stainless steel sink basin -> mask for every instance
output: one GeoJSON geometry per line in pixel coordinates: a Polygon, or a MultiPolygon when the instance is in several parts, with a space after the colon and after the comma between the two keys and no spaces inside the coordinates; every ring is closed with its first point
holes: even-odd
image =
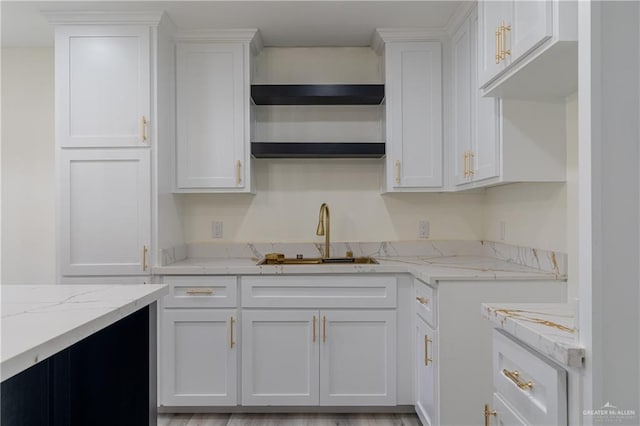
{"type": "Polygon", "coordinates": [[[256,265],[308,265],[331,264],[379,264],[374,258],[368,257],[346,257],[324,258],[287,258],[282,255],[272,254],[268,254],[265,258],[259,261],[256,265]]]}

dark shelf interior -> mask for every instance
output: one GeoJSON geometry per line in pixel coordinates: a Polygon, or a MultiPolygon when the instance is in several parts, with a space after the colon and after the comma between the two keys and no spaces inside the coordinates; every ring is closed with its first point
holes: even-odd
{"type": "Polygon", "coordinates": [[[251,148],[252,156],[256,158],[382,158],[385,154],[385,143],[325,143],[315,142],[311,143],[291,142],[251,142],[251,148]]]}
{"type": "Polygon", "coordinates": [[[251,85],[251,97],[256,105],[380,105],[384,98],[384,84],[323,84],[317,85],[306,84],[302,85],[251,85]]]}

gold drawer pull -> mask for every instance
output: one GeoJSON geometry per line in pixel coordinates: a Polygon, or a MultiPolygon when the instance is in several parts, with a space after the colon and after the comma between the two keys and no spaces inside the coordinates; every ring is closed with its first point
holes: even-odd
{"type": "Polygon", "coordinates": [[[322,339],[323,343],[326,342],[326,318],[327,317],[323,316],[323,324],[322,339]]]}
{"type": "Polygon", "coordinates": [[[239,185],[240,185],[242,181],[241,170],[241,161],[239,160],[237,160],[236,165],[236,184],[239,185]]]}
{"type": "Polygon", "coordinates": [[[401,163],[398,159],[395,164],[396,172],[396,176],[395,178],[396,184],[400,184],[401,182],[401,163]]]}
{"type": "Polygon", "coordinates": [[[230,319],[230,347],[232,350],[235,344],[234,337],[234,323],[235,321],[233,316],[231,316],[230,319]]]}
{"type": "Polygon", "coordinates": [[[147,140],[147,126],[148,122],[145,116],[143,115],[141,119],[141,140],[144,142],[148,141],[147,140]]]}
{"type": "Polygon", "coordinates": [[[519,388],[524,390],[528,390],[532,389],[534,385],[531,381],[527,382],[523,382],[520,378],[519,373],[516,369],[515,371],[510,371],[506,369],[503,369],[502,371],[504,375],[514,382],[519,388]]]}
{"type": "Polygon", "coordinates": [[[143,253],[142,268],[143,272],[146,272],[148,267],[147,264],[147,257],[148,249],[146,245],[144,245],[143,248],[143,253]]]}
{"type": "Polygon", "coordinates": [[[213,290],[208,288],[203,288],[201,289],[190,289],[186,290],[186,294],[193,295],[202,294],[207,295],[211,295],[213,294],[213,290]]]}
{"type": "Polygon", "coordinates": [[[494,410],[490,410],[489,405],[485,403],[484,408],[484,425],[486,426],[490,426],[490,416],[497,416],[497,412],[494,410]]]}
{"type": "Polygon", "coordinates": [[[499,26],[496,30],[495,35],[495,45],[496,43],[495,52],[495,64],[499,64],[501,59],[500,48],[500,42],[501,30],[499,26]]]}
{"type": "Polygon", "coordinates": [[[314,314],[313,319],[313,336],[312,340],[315,344],[316,340],[316,317],[314,314]]]}
{"type": "Polygon", "coordinates": [[[424,354],[425,359],[424,360],[425,366],[428,366],[429,362],[430,362],[434,361],[428,355],[428,344],[433,342],[432,341],[426,334],[424,337],[424,348],[425,356],[424,354]]]}
{"type": "Polygon", "coordinates": [[[418,297],[417,295],[416,299],[418,302],[424,305],[428,304],[429,303],[429,299],[425,297],[418,297]]]}

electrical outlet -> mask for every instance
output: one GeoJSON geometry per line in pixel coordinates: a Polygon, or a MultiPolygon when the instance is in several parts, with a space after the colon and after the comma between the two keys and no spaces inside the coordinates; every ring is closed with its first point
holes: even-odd
{"type": "Polygon", "coordinates": [[[429,238],[430,226],[429,222],[425,220],[421,220],[420,222],[419,220],[418,238],[425,238],[423,239],[429,238]]]}
{"type": "Polygon", "coordinates": [[[503,241],[505,240],[506,236],[506,225],[504,221],[500,221],[499,224],[500,240],[503,241]]]}
{"type": "Polygon", "coordinates": [[[221,221],[213,221],[212,224],[212,238],[217,239],[219,239],[223,238],[223,222],[221,221]]]}

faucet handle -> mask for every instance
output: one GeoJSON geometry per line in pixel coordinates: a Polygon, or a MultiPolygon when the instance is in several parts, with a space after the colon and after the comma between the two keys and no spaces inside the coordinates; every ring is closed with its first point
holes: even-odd
{"type": "Polygon", "coordinates": [[[351,251],[347,251],[345,257],[346,257],[350,258],[353,257],[353,252],[351,251]]]}

